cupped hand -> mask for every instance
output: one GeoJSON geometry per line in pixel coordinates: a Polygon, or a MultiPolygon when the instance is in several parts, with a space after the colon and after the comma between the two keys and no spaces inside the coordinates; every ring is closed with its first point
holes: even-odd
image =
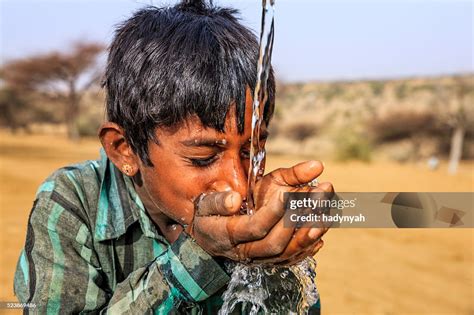
{"type": "Polygon", "coordinates": [[[232,191],[217,191],[202,195],[196,203],[196,213],[192,224],[188,227],[187,231],[197,242],[202,248],[214,256],[222,256],[235,260],[246,262],[276,264],[292,264],[301,260],[310,255],[314,255],[323,245],[322,237],[327,231],[327,227],[297,228],[284,225],[284,192],[310,192],[330,194],[334,192],[332,184],[328,182],[321,183],[315,187],[305,185],[322,174],[324,167],[319,161],[307,161],[288,168],[280,168],[264,176],[257,182],[254,193],[254,197],[256,202],[255,213],[251,215],[240,215],[243,200],[239,193],[232,191]]]}

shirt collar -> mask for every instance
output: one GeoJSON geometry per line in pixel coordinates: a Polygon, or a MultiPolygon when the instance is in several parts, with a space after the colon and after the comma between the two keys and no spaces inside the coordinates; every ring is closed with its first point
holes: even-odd
{"type": "Polygon", "coordinates": [[[100,150],[101,158],[99,168],[99,174],[101,182],[98,203],[98,207],[95,231],[95,238],[100,241],[115,239],[125,234],[129,226],[138,221],[144,235],[148,237],[156,239],[165,243],[168,243],[162,235],[160,235],[147,213],[144,206],[135,189],[132,180],[128,176],[124,176],[108,158],[103,149],[100,150]]]}

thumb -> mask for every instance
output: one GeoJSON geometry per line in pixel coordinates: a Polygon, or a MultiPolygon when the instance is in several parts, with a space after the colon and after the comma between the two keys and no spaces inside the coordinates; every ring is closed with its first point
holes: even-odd
{"type": "Polygon", "coordinates": [[[310,161],[303,162],[289,168],[282,168],[278,169],[271,173],[273,178],[279,182],[291,186],[296,186],[305,184],[311,181],[319,176],[323,172],[324,168],[323,164],[319,161],[312,160],[310,161]]]}
{"type": "Polygon", "coordinates": [[[196,216],[206,216],[217,215],[228,216],[236,214],[239,212],[242,202],[240,194],[234,191],[227,191],[223,192],[214,192],[207,194],[201,194],[195,203],[196,216]]]}

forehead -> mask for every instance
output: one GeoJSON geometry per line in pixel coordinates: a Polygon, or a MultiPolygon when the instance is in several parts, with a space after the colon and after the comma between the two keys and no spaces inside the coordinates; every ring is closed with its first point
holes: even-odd
{"type": "Polygon", "coordinates": [[[251,132],[251,117],[252,111],[251,109],[252,103],[251,99],[247,98],[245,111],[244,126],[243,133],[239,133],[237,123],[236,110],[234,105],[229,108],[229,111],[225,119],[224,132],[221,132],[211,127],[204,126],[197,115],[192,115],[177,125],[168,127],[158,127],[156,133],[159,139],[164,136],[178,138],[197,138],[202,136],[211,137],[227,136],[232,137],[248,137],[251,132]]]}

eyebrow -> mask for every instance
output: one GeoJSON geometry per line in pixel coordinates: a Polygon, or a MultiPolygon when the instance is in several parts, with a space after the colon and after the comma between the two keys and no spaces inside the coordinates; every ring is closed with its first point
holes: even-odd
{"type": "MultiPolygon", "coordinates": [[[[194,138],[182,141],[181,140],[181,144],[192,147],[209,147],[224,146],[226,145],[226,141],[225,139],[205,138],[194,138]]],[[[260,136],[260,140],[262,141],[267,139],[270,133],[266,130],[262,130],[260,136]]],[[[250,143],[250,138],[249,141],[250,143]]]]}

